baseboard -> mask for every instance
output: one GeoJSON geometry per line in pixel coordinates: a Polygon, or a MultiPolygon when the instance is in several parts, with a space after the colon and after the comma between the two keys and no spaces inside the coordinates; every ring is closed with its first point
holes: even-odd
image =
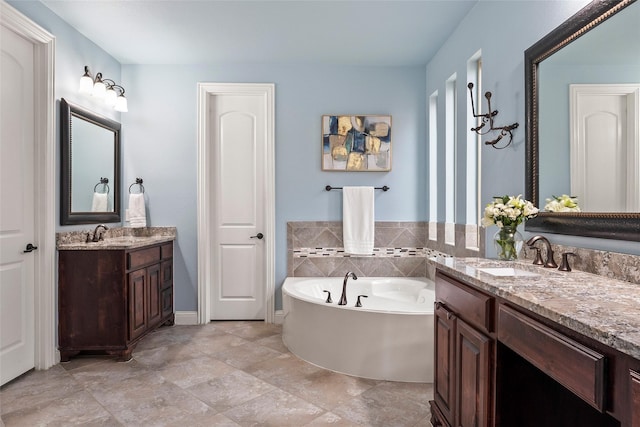
{"type": "MultiPolygon", "coordinates": [[[[198,325],[198,317],[196,311],[175,311],[175,325],[198,325]]],[[[284,319],[284,310],[275,310],[274,323],[277,324],[282,324],[284,319]]]]}
{"type": "Polygon", "coordinates": [[[284,311],[282,310],[277,310],[275,311],[274,322],[276,324],[282,324],[284,319],[284,311]]]}
{"type": "Polygon", "coordinates": [[[198,320],[197,311],[175,311],[175,325],[198,325],[198,320]]]}

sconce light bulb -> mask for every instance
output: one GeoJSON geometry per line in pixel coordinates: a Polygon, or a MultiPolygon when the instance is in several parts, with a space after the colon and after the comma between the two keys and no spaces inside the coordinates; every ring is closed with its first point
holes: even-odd
{"type": "Polygon", "coordinates": [[[106,90],[105,99],[105,104],[109,106],[113,107],[116,105],[117,97],[118,96],[113,86],[111,86],[106,90]]]}
{"type": "Polygon", "coordinates": [[[99,98],[104,98],[106,95],[106,88],[105,84],[101,81],[96,81],[93,87],[92,96],[99,98]]]}
{"type": "Polygon", "coordinates": [[[128,108],[127,99],[123,96],[125,95],[121,95],[117,97],[115,106],[114,107],[115,110],[121,112],[128,112],[128,108]]]}
{"type": "Polygon", "coordinates": [[[93,80],[89,74],[88,68],[86,66],[85,69],[85,73],[80,79],[79,92],[85,94],[91,94],[93,89],[93,80]]]}

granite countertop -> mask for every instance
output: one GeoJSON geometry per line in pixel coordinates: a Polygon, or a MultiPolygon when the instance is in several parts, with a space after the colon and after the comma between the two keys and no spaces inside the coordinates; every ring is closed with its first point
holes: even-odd
{"type": "Polygon", "coordinates": [[[93,237],[93,229],[89,230],[58,233],[56,235],[56,246],[58,250],[115,250],[134,249],[154,244],[172,241],[176,238],[176,227],[159,227],[129,228],[122,227],[118,228],[110,228],[104,234],[104,240],[97,242],[86,242],[88,233],[93,237]]]}
{"type": "Polygon", "coordinates": [[[640,285],[580,271],[563,272],[531,264],[531,261],[502,261],[479,258],[454,258],[436,257],[430,259],[441,271],[513,303],[635,358],[640,360],[640,285]],[[479,270],[478,268],[511,267],[536,275],[502,276],[495,276],[479,270]]]}

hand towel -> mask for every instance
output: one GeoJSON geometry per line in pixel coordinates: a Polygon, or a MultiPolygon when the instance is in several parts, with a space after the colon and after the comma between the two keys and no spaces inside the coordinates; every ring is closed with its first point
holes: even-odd
{"type": "Polygon", "coordinates": [[[108,212],[108,193],[101,193],[93,192],[92,206],[91,211],[94,212],[108,212]]]}
{"type": "Polygon", "coordinates": [[[345,253],[357,255],[372,255],[374,246],[374,187],[343,187],[343,237],[345,253]]]}
{"type": "Polygon", "coordinates": [[[146,227],[146,210],[145,206],[144,193],[133,193],[129,195],[129,207],[126,212],[126,217],[129,222],[130,227],[137,228],[146,227]]]}

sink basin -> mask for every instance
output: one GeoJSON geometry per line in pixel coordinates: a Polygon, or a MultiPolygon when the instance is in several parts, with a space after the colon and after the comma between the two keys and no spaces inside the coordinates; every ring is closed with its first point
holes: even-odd
{"type": "Polygon", "coordinates": [[[494,276],[507,277],[532,277],[539,276],[539,274],[520,269],[515,268],[511,267],[487,267],[485,268],[477,268],[477,270],[494,276]]]}

